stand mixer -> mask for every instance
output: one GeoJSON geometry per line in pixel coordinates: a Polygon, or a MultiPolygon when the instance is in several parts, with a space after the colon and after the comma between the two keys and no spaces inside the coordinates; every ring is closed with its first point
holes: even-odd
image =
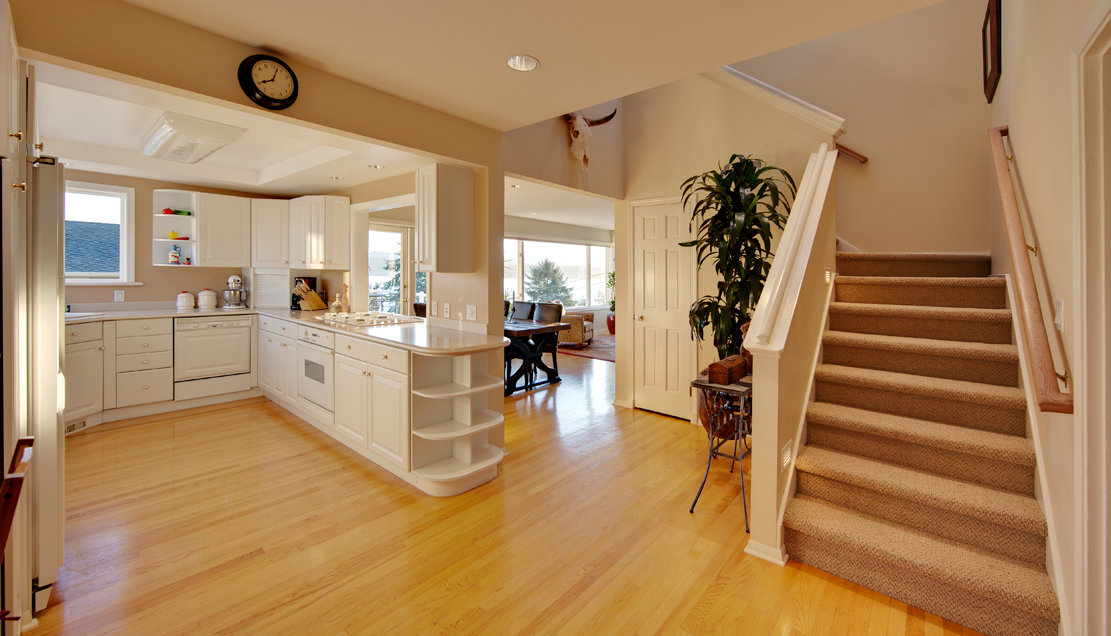
{"type": "Polygon", "coordinates": [[[225,310],[240,310],[247,309],[245,303],[247,299],[248,291],[243,288],[243,282],[241,277],[237,275],[233,275],[229,277],[227,282],[228,288],[222,291],[225,303],[222,308],[225,310]]]}

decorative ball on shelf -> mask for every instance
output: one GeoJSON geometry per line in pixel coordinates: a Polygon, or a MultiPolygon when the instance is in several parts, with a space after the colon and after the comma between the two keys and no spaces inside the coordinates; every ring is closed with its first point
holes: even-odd
{"type": "Polygon", "coordinates": [[[179,236],[177,232],[175,231],[170,231],[168,234],[168,238],[171,239],[177,239],[179,236]]]}

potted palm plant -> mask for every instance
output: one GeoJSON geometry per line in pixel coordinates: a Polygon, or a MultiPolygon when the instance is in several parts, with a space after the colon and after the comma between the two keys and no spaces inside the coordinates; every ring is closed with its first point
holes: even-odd
{"type": "Polygon", "coordinates": [[[732,155],[725,166],[687,179],[682,185],[683,208],[692,203],[691,230],[697,224],[696,238],[680,245],[696,248],[699,269],[710,259],[719,278],[716,294],[700,297],[690,308],[689,321],[693,333],[701,342],[707,325],[713,330],[713,343],[720,359],[742,353],[744,333],[759,299],[774,256],[771,249],[773,227],[783,229],[796,193],[796,185],[789,173],[750,156],[732,155]]]}

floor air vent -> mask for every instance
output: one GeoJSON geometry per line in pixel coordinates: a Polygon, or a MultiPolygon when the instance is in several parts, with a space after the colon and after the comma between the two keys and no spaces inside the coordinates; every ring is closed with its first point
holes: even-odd
{"type": "Polygon", "coordinates": [[[81,430],[86,427],[86,421],[80,421],[70,424],[66,424],[65,434],[68,435],[81,430]]]}

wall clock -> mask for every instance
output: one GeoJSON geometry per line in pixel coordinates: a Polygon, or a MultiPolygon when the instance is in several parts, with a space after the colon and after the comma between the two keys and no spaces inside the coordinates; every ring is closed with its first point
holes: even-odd
{"type": "Polygon", "coordinates": [[[282,110],[292,105],[298,97],[298,81],[292,69],[284,61],[269,55],[259,54],[247,57],[241,63],[238,70],[238,78],[241,88],[249,98],[261,107],[271,110],[282,110]]]}

